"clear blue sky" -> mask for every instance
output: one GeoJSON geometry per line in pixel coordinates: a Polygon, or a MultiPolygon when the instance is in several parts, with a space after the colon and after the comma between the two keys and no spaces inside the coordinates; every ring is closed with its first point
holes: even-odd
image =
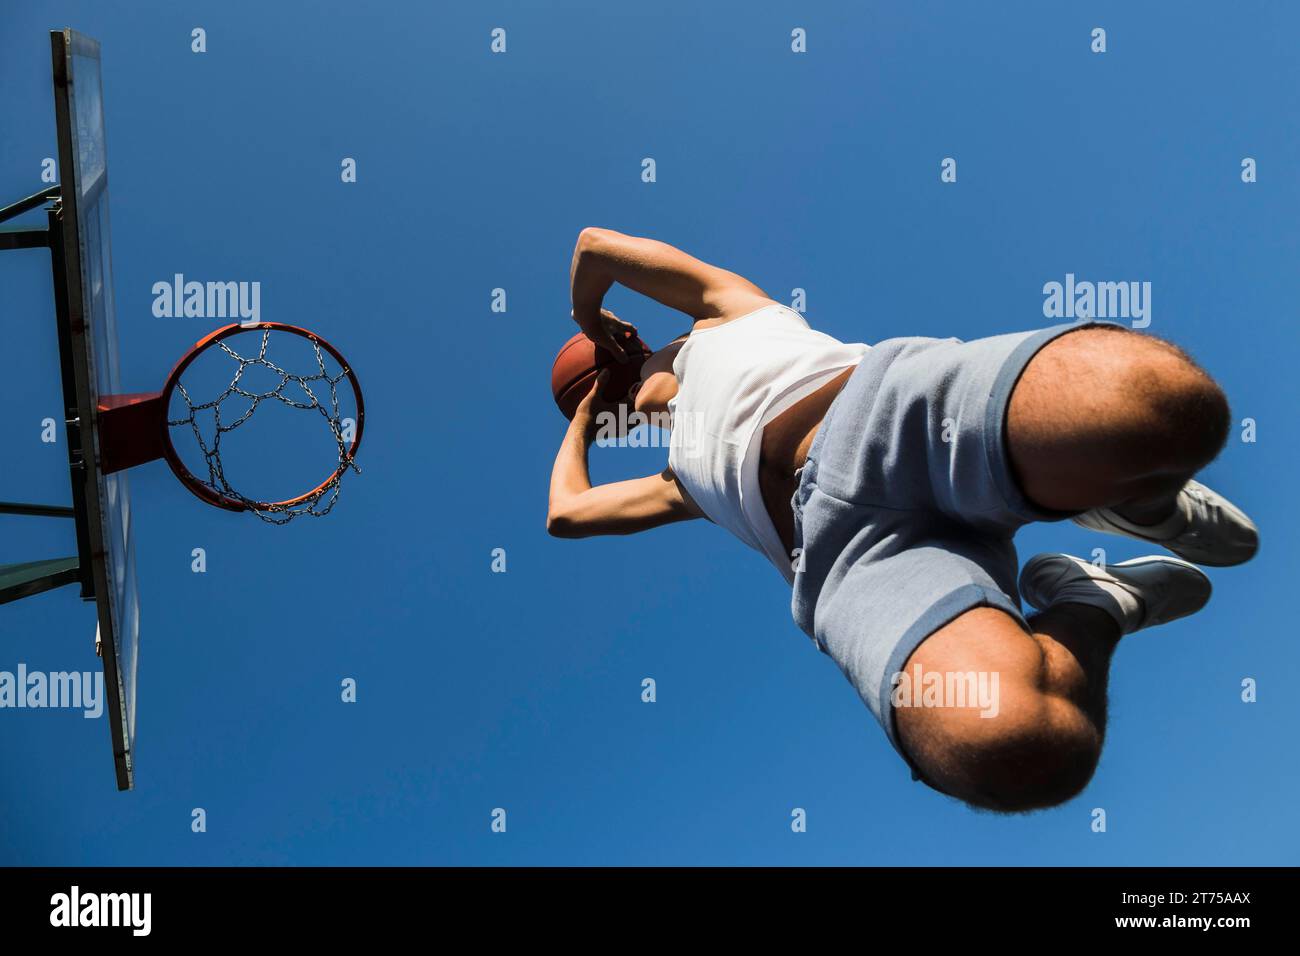
{"type": "MultiPolygon", "coordinates": [[[[360,476],[328,519],[277,529],[200,505],[157,462],[133,473],[143,623],[136,791],[115,792],[107,724],[67,711],[0,711],[0,862],[32,864],[1276,864],[1297,862],[1295,511],[1291,495],[1299,462],[1295,277],[1300,256],[1297,12],[1290,4],[959,4],[650,3],[621,10],[608,3],[47,3],[0,6],[0,203],[38,190],[41,159],[56,154],[47,30],[70,25],[102,40],[122,375],[128,390],[155,389],[180,351],[214,323],[152,316],[150,286],[173,275],[261,281],[263,318],[309,325],[339,343],[361,374],[369,415],[360,476]],[[1205,479],[1245,506],[1262,526],[1263,552],[1251,566],[1212,572],[1216,597],[1198,618],[1126,640],[1116,654],[1108,745],[1093,786],[1067,806],[1029,817],[982,816],[913,782],[851,687],[790,621],[788,592],[762,558],[702,521],[618,540],[554,541],[543,532],[547,478],[564,426],[547,393],[550,357],[569,334],[567,271],[576,232],[593,224],[663,239],[751,277],[779,299],[806,288],[810,322],[848,341],[916,334],[969,338],[1043,325],[1042,284],[1065,277],[1153,282],[1153,331],[1183,345],[1226,385],[1236,417],[1258,420],[1258,442],[1232,441],[1205,479]],[[489,54],[489,30],[508,30],[508,54],[489,54]],[[359,183],[339,182],[341,158],[358,159],[359,183]],[[790,53],[791,28],[808,29],[808,54],[790,53]],[[338,702],[343,678],[359,681],[359,703],[338,702]],[[939,183],[939,162],[957,158],[958,183],[939,183]],[[1094,26],[1107,28],[1109,53],[1089,52],[1094,26]],[[1238,701],[1245,677],[1259,680],[1259,703],[1238,701]],[[1258,159],[1259,183],[1240,182],[1240,161],[1258,159]],[[1092,807],[1108,811],[1108,833],[1089,832],[1092,807]],[[508,810],[508,833],[489,832],[492,808],[508,810]],[[808,810],[808,833],[789,832],[793,807],[808,810]],[[192,548],[208,550],[208,573],[190,573],[192,548]],[[491,549],[506,548],[509,572],[490,573],[491,549]],[[193,27],[207,29],[208,53],[189,52],[193,27]],[[642,678],[658,681],[658,703],[640,703],[642,678]],[[207,810],[208,833],[190,832],[192,808],[207,810]],[[639,181],[645,156],[658,161],[658,183],[639,181]],[[508,313],[489,311],[495,287],[508,290],[508,313]]],[[[2,498],[66,502],[65,449],[37,440],[59,397],[48,265],[37,252],[0,257],[5,337],[2,498]]],[[[0,608],[0,669],[90,669],[94,613],[70,588],[0,608]]],[[[60,522],[0,517],[0,562],[71,553],[71,531],[60,522]]],[[[1109,547],[1112,560],[1143,553],[1139,544],[1057,525],[1026,530],[1020,553],[1109,547]]],[[[607,301],[656,345],[684,330],[684,319],[620,290],[607,301]]],[[[604,450],[592,462],[598,481],[660,469],[663,452],[604,450]]]]}

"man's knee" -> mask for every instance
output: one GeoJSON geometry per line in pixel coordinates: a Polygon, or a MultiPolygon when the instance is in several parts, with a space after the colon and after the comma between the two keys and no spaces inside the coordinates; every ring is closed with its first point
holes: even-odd
{"type": "Polygon", "coordinates": [[[896,698],[892,712],[900,743],[928,785],[977,807],[1005,812],[1018,812],[1057,805],[1077,795],[1091,779],[1100,754],[1102,734],[1090,717],[1070,700],[1048,691],[1048,664],[1042,645],[1015,620],[996,608],[978,607],[965,612],[922,642],[905,663],[905,672],[943,676],[945,689],[951,680],[954,693],[934,699],[896,698]],[[984,691],[971,687],[970,677],[985,674],[984,691]]]}
{"type": "Polygon", "coordinates": [[[1088,717],[1070,701],[1027,688],[1012,692],[1013,700],[1007,700],[1005,689],[1002,710],[995,718],[981,718],[975,715],[956,723],[949,721],[943,733],[934,735],[922,754],[916,754],[926,783],[977,808],[1009,813],[1022,812],[1059,805],[1080,794],[1092,777],[1100,757],[1101,735],[1088,717]]]}
{"type": "MultiPolygon", "coordinates": [[[[1011,397],[1008,430],[1012,458],[1030,493],[1068,498],[1073,484],[1100,483],[1109,488],[1148,477],[1189,477],[1216,457],[1226,440],[1231,418],[1223,391],[1204,370],[1173,344],[1117,326],[1079,329],[1052,341],[1032,359],[1011,397]]],[[[1069,509],[1073,504],[1051,504],[1047,506],[1069,509]]]]}
{"type": "Polygon", "coordinates": [[[1230,412],[1226,396],[1216,382],[1183,351],[1170,343],[1133,333],[1125,337],[1127,358],[1118,386],[1121,393],[1143,408],[1141,433],[1151,442],[1171,470],[1180,468],[1191,475],[1215,458],[1225,444],[1230,424],[1230,412]]]}

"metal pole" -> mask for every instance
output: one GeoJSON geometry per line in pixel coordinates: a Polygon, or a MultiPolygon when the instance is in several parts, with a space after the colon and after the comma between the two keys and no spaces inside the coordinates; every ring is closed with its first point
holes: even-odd
{"type": "Polygon", "coordinates": [[[75,510],[71,507],[34,504],[13,502],[0,502],[0,514],[12,514],[51,517],[75,517],[75,510]]]}
{"type": "Polygon", "coordinates": [[[6,221],[43,204],[49,200],[57,198],[61,195],[61,185],[55,185],[0,209],[0,222],[6,221]]]}

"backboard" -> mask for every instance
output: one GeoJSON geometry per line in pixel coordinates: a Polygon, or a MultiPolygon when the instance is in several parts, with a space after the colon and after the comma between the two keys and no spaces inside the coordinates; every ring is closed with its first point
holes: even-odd
{"type": "Polygon", "coordinates": [[[98,634],[119,790],[132,788],[139,617],[127,472],[101,473],[98,410],[101,396],[120,394],[113,288],[106,144],[99,48],[97,41],[70,30],[50,32],[61,191],[61,242],[54,250],[55,292],[73,499],[76,520],[83,598],[97,602],[98,634]]]}

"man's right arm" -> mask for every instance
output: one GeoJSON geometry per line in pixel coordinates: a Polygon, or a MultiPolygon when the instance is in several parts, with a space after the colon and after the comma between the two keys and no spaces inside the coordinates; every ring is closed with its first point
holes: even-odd
{"type": "Polygon", "coordinates": [[[574,317],[582,329],[600,346],[618,348],[616,340],[601,319],[601,302],[614,281],[697,320],[735,318],[760,308],[772,301],[764,291],[744,277],[709,264],[661,241],[625,235],[609,229],[587,227],[580,232],[570,268],[574,317]]]}

